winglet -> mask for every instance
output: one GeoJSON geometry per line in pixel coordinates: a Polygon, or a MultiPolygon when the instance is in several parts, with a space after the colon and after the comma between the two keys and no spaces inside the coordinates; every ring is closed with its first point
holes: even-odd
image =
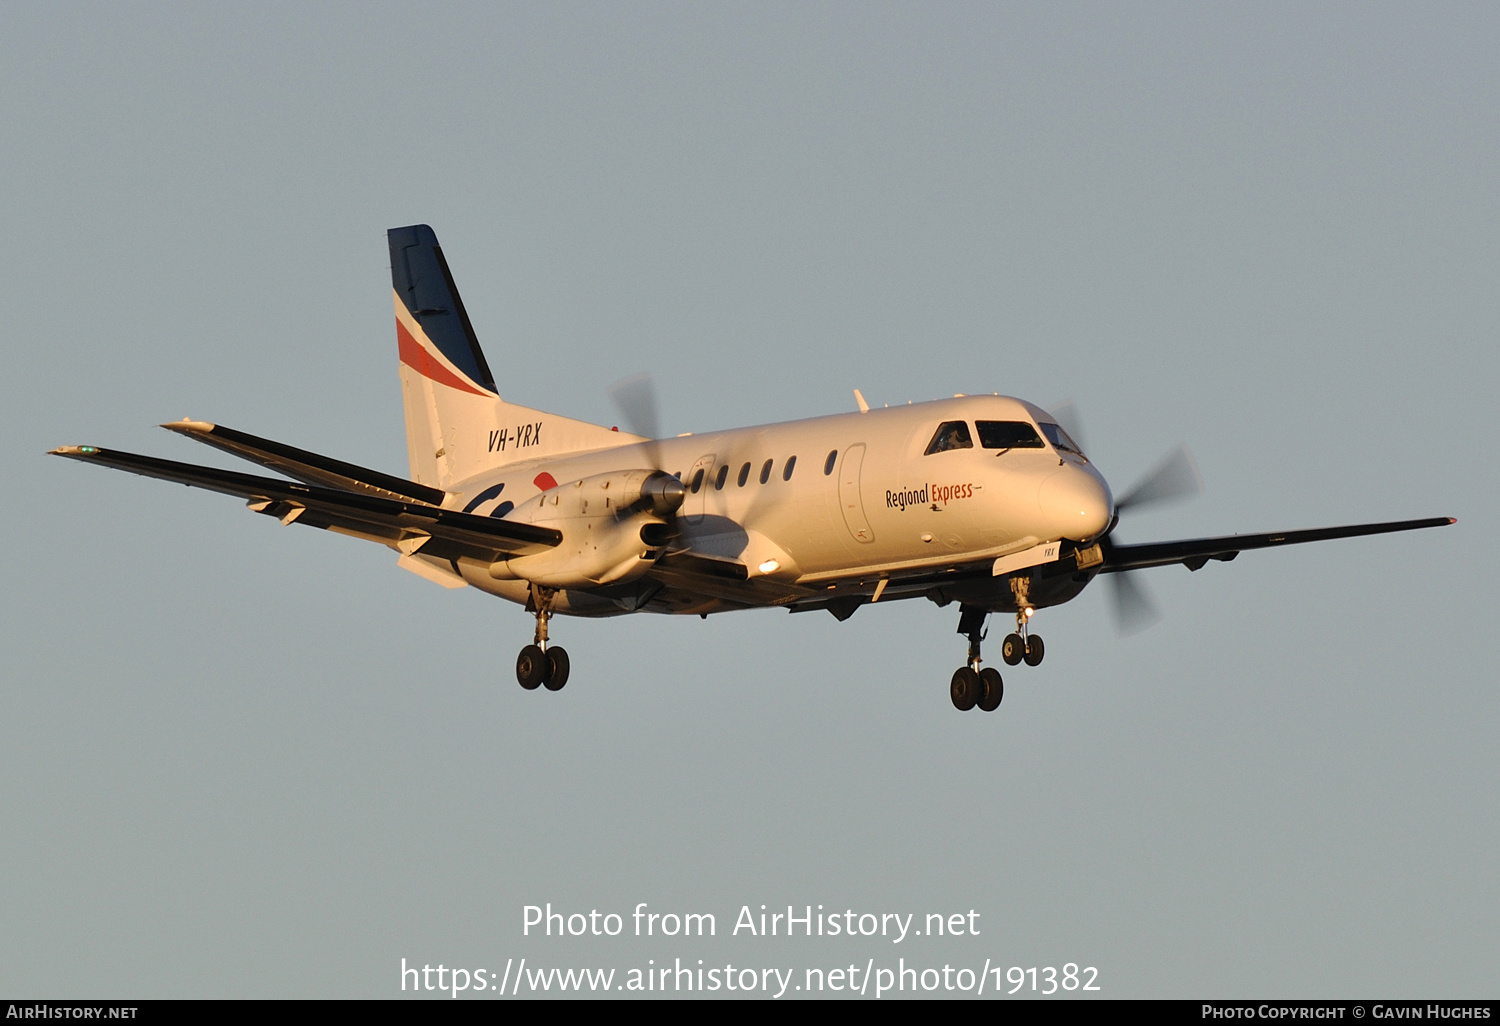
{"type": "Polygon", "coordinates": [[[870,410],[867,402],[859,389],[856,387],[853,391],[860,413],[866,413],[870,410]]]}

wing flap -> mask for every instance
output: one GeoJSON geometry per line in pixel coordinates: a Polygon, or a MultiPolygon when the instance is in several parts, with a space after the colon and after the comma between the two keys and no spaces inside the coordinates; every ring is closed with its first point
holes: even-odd
{"type": "Polygon", "coordinates": [[[440,505],[447,494],[442,490],[383,473],[215,424],[185,420],[161,425],[165,428],[303,482],[406,501],[413,500],[431,505],[440,505]]]}
{"type": "Polygon", "coordinates": [[[299,523],[348,534],[400,548],[407,556],[419,550],[441,558],[469,557],[487,559],[541,552],[560,544],[561,533],[553,529],[443,509],[426,504],[227,471],[90,446],[71,446],[53,450],[51,454],[240,497],[255,511],[278,517],[285,523],[299,523]]]}
{"type": "Polygon", "coordinates": [[[1456,523],[1456,518],[1440,517],[1405,521],[1351,525],[1305,530],[1127,545],[1104,543],[1104,562],[1099,572],[1108,573],[1181,563],[1193,570],[1199,569],[1209,560],[1230,561],[1242,551],[1327,540],[1446,526],[1456,523]]]}
{"type": "Polygon", "coordinates": [[[816,592],[798,585],[761,576],[751,577],[746,566],[736,561],[704,556],[686,552],[668,554],[657,561],[648,573],[650,577],[678,590],[747,606],[782,605],[801,599],[816,596],[816,592]]]}

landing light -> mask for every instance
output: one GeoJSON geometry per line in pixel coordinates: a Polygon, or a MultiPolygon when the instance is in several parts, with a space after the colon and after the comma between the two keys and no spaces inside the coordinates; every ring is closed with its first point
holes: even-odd
{"type": "Polygon", "coordinates": [[[1028,619],[1034,615],[1034,608],[1029,606],[1023,609],[1023,613],[1024,617],[1028,618],[1028,619]]]}
{"type": "Polygon", "coordinates": [[[769,559],[759,565],[758,570],[763,574],[770,574],[775,572],[780,569],[780,565],[778,561],[774,559],[769,559]]]}

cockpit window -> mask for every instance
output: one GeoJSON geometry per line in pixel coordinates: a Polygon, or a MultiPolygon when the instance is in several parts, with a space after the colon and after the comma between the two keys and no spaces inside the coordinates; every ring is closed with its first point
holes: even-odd
{"type": "Polygon", "coordinates": [[[929,455],[947,450],[972,448],[971,436],[966,421],[951,421],[940,424],[924,454],[929,455]]]}
{"type": "Polygon", "coordinates": [[[1074,454],[1087,460],[1081,449],[1058,424],[1043,421],[1038,423],[1042,431],[1057,450],[1074,454]]]}
{"type": "Polygon", "coordinates": [[[1030,423],[1023,422],[1001,421],[987,421],[981,420],[976,422],[981,445],[985,449],[1007,450],[1017,448],[1045,448],[1045,444],[1030,423]]]}

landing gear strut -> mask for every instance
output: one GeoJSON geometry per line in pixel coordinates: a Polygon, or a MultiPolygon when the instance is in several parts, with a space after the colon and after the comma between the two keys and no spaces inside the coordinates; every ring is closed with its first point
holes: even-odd
{"type": "Polygon", "coordinates": [[[543,685],[550,691],[562,690],[568,680],[570,664],[566,651],[560,646],[548,647],[548,623],[552,615],[551,606],[555,593],[554,589],[532,585],[527,610],[535,613],[537,623],[533,644],[523,647],[517,659],[516,674],[518,682],[523,689],[532,690],[543,685]]]}
{"type": "Polygon", "coordinates": [[[994,711],[1000,705],[1003,698],[1003,682],[999,671],[988,667],[981,669],[981,644],[987,633],[984,629],[984,623],[989,611],[976,607],[962,606],[958,633],[966,635],[969,643],[967,664],[954,672],[950,685],[950,698],[957,709],[964,711],[977,707],[986,712],[994,711]]]}
{"type": "Polygon", "coordinates": [[[1041,636],[1029,634],[1028,622],[1035,610],[1028,605],[1016,613],[1016,631],[1006,637],[1002,643],[1002,658],[1009,665],[1017,665],[1024,660],[1029,666],[1037,666],[1043,661],[1045,649],[1041,636]]]}

